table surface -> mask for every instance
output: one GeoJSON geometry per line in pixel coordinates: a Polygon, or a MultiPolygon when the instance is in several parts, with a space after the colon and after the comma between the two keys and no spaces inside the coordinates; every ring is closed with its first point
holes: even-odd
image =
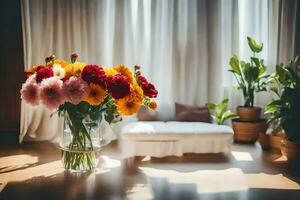
{"type": "Polygon", "coordinates": [[[142,161],[131,166],[125,166],[117,143],[112,143],[103,149],[98,166],[95,171],[83,174],[71,174],[63,169],[60,159],[60,151],[56,145],[46,142],[38,142],[34,143],[28,143],[16,146],[0,146],[0,200],[43,200],[47,199],[56,200],[111,199],[226,199],[232,200],[237,199],[300,199],[300,163],[289,164],[281,155],[269,152],[262,152],[259,144],[251,145],[240,145],[234,144],[232,152],[225,156],[221,154],[188,154],[182,157],[151,158],[145,157],[142,161]]]}

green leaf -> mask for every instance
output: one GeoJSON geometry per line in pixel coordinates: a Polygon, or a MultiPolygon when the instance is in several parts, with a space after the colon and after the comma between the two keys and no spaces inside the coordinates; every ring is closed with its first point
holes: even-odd
{"type": "Polygon", "coordinates": [[[224,123],[224,120],[231,118],[236,117],[236,115],[228,110],[227,111],[228,104],[228,100],[227,98],[221,101],[221,102],[217,104],[211,103],[207,103],[206,106],[212,110],[214,111],[213,116],[213,117],[218,125],[219,123],[219,125],[224,123]]]}
{"type": "Polygon", "coordinates": [[[228,104],[228,98],[224,99],[221,103],[219,103],[218,107],[219,105],[220,111],[222,114],[227,110],[228,104]]]}
{"type": "Polygon", "coordinates": [[[257,53],[261,52],[263,48],[263,44],[259,44],[252,38],[248,36],[247,38],[249,47],[250,47],[252,51],[257,53]]]}
{"type": "Polygon", "coordinates": [[[231,70],[237,74],[240,75],[241,73],[239,65],[239,61],[236,55],[235,55],[233,56],[232,56],[229,63],[231,67],[231,70]]]}
{"type": "Polygon", "coordinates": [[[243,72],[246,67],[246,63],[244,61],[240,61],[241,70],[242,70],[243,72]]]}
{"type": "Polygon", "coordinates": [[[250,82],[257,80],[259,76],[259,68],[257,67],[249,67],[249,72],[248,70],[249,75],[248,73],[249,79],[250,82]]]}
{"type": "Polygon", "coordinates": [[[255,57],[251,57],[251,61],[253,61],[256,66],[258,67],[262,64],[260,64],[260,60],[259,59],[255,57]]]}
{"type": "Polygon", "coordinates": [[[207,106],[209,110],[215,110],[216,106],[214,103],[206,103],[206,107],[207,106]]]}
{"type": "Polygon", "coordinates": [[[290,74],[288,70],[281,64],[282,65],[276,65],[276,73],[277,73],[279,77],[279,81],[284,84],[286,81],[290,76],[290,74]]]}
{"type": "Polygon", "coordinates": [[[247,82],[251,82],[252,79],[251,78],[252,76],[250,71],[251,69],[251,64],[249,63],[245,63],[242,69],[243,71],[244,77],[247,82]]]}
{"type": "Polygon", "coordinates": [[[259,67],[259,77],[260,77],[265,73],[267,68],[265,67],[267,66],[263,66],[259,67]]]}
{"type": "Polygon", "coordinates": [[[279,111],[282,106],[283,102],[279,99],[275,100],[274,100],[265,106],[265,114],[273,114],[278,111],[279,111]]]}
{"type": "Polygon", "coordinates": [[[227,97],[226,99],[225,99],[220,103],[223,104],[226,106],[226,109],[228,105],[228,101],[229,101],[227,97]]]}
{"type": "Polygon", "coordinates": [[[277,87],[271,87],[270,90],[274,92],[277,96],[280,96],[279,92],[277,87]]]}
{"type": "Polygon", "coordinates": [[[277,100],[273,100],[272,102],[267,105],[270,106],[275,106],[276,105],[277,106],[282,104],[282,100],[278,99],[277,100]]]}
{"type": "Polygon", "coordinates": [[[224,121],[231,118],[236,118],[239,116],[237,114],[233,113],[232,112],[228,110],[229,111],[226,111],[223,115],[223,121],[224,121]]]}

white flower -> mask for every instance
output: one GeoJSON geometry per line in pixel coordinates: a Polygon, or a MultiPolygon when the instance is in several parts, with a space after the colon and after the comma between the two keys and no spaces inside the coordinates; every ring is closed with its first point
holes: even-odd
{"type": "Polygon", "coordinates": [[[62,68],[60,64],[54,64],[53,67],[53,72],[54,76],[60,79],[64,78],[65,76],[65,72],[63,68],[62,68]]]}

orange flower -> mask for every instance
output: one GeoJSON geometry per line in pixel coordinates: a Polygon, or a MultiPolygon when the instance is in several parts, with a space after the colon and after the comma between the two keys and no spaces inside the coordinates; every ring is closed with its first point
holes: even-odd
{"type": "Polygon", "coordinates": [[[92,84],[92,82],[89,86],[89,90],[88,91],[84,97],[84,101],[88,102],[91,105],[100,105],[104,100],[105,95],[105,91],[98,85],[96,84],[92,84]]]}
{"type": "Polygon", "coordinates": [[[60,67],[64,67],[63,68],[67,66],[68,65],[70,64],[66,61],[64,60],[56,60],[55,59],[54,64],[58,64],[62,66],[60,67]]]}
{"type": "Polygon", "coordinates": [[[125,115],[126,116],[131,115],[137,112],[138,112],[143,100],[143,90],[136,84],[132,84],[130,90],[130,95],[118,100],[116,100],[116,104],[119,111],[121,115],[125,115]]]}
{"type": "Polygon", "coordinates": [[[129,68],[123,65],[116,65],[114,68],[116,71],[123,75],[127,77],[130,82],[133,83],[134,79],[132,73],[129,68]]]}
{"type": "Polygon", "coordinates": [[[120,99],[116,101],[116,103],[118,110],[122,116],[123,115],[126,116],[134,114],[134,113],[138,112],[139,109],[141,105],[142,104],[138,102],[133,99],[128,100],[124,98],[122,99],[120,99]]]}
{"type": "Polygon", "coordinates": [[[136,99],[134,100],[141,103],[143,100],[143,91],[141,87],[137,84],[132,84],[131,86],[129,98],[136,99]]]}
{"type": "Polygon", "coordinates": [[[28,72],[32,73],[36,72],[37,68],[37,66],[36,65],[32,66],[25,71],[28,72]]]}
{"type": "Polygon", "coordinates": [[[149,108],[152,110],[156,110],[157,106],[157,103],[155,101],[151,101],[149,105],[149,108]]]}

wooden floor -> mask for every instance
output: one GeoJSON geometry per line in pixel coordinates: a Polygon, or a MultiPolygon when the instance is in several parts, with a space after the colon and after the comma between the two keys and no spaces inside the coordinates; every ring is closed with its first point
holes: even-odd
{"type": "Polygon", "coordinates": [[[79,175],[70,174],[63,170],[60,160],[60,152],[54,144],[44,143],[25,144],[13,147],[0,146],[0,200],[43,200],[47,199],[56,200],[108,199],[194,199],[209,200],[224,199],[233,200],[237,199],[290,200],[300,200],[300,163],[289,164],[280,155],[268,152],[262,152],[259,144],[253,145],[234,145],[231,153],[227,156],[219,155],[201,155],[189,154],[182,157],[152,158],[146,158],[140,163],[130,168],[124,166],[118,147],[116,143],[109,145],[103,150],[98,167],[95,172],[79,175]]]}

